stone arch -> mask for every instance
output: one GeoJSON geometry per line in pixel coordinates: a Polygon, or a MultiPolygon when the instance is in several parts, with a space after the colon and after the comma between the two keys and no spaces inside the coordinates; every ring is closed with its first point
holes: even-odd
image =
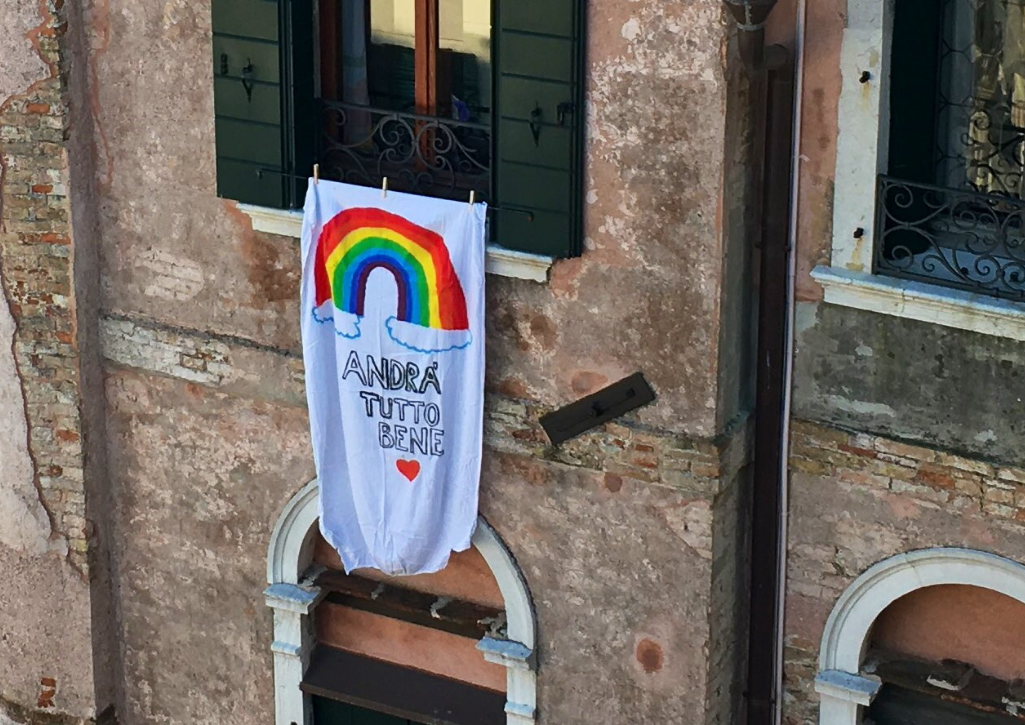
{"type": "MultiPolygon", "coordinates": [[[[274,612],[274,640],[271,647],[274,659],[276,725],[301,725],[311,722],[310,702],[299,689],[314,643],[310,614],[322,596],[318,588],[301,578],[310,565],[319,516],[319,482],[315,480],[309,483],[286,504],[273,529],[268,552],[266,602],[274,612]]],[[[536,694],[536,622],[529,589],[511,554],[488,523],[480,517],[472,541],[492,571],[503,597],[508,623],[508,640],[486,638],[477,645],[485,659],[507,667],[507,725],[524,725],[535,722],[536,694]]]]}
{"type": "Polygon", "coordinates": [[[875,564],[855,580],[840,597],[827,620],[821,642],[816,691],[821,695],[819,725],[857,725],[860,721],[860,708],[869,705],[881,686],[876,680],[861,676],[860,671],[874,622],[884,610],[900,598],[916,590],[937,585],[966,585],[991,590],[1025,603],[1025,566],[1003,557],[980,551],[957,548],[936,548],[900,554],[875,564]]]}

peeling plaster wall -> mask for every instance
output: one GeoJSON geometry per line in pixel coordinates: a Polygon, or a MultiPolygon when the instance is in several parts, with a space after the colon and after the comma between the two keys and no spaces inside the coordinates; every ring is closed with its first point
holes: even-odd
{"type": "MultiPolygon", "coordinates": [[[[720,300],[722,295],[724,148],[729,147],[725,119],[730,88],[724,73],[726,27],[718,0],[681,4],[592,2],[589,102],[590,153],[586,256],[556,264],[550,286],[535,286],[495,279],[490,283],[489,385],[519,397],[564,403],[643,366],[662,394],[660,403],[641,414],[644,424],[709,437],[716,433],[720,300]]],[[[94,6],[92,37],[118,39],[94,43],[100,158],[97,177],[104,192],[104,291],[108,311],[173,321],[187,327],[237,335],[293,350],[298,340],[296,243],[252,233],[245,219],[215,197],[208,2],[173,0],[160,5],[94,6]]]]}
{"type": "Polygon", "coordinates": [[[1016,341],[824,304],[808,304],[798,307],[798,350],[795,385],[795,412],[798,417],[891,436],[1006,463],[1021,464],[1025,459],[1021,444],[1025,424],[1025,346],[1016,341]]]}
{"type": "MultiPolygon", "coordinates": [[[[833,208],[846,200],[834,196],[838,103],[841,75],[840,54],[848,0],[809,0],[803,109],[805,130],[801,141],[795,374],[794,387],[794,433],[791,439],[791,492],[786,620],[786,682],[785,723],[817,723],[817,699],[813,687],[822,628],[841,591],[870,566],[894,554],[931,546],[958,546],[996,552],[1025,563],[1019,528],[1025,517],[1017,507],[1025,502],[1016,471],[1025,461],[1021,446],[1025,408],[1025,349],[1020,342],[823,303],[821,289],[808,274],[816,265],[828,263],[832,239],[833,208]]],[[[974,638],[969,618],[961,618],[960,626],[974,638]]]]}
{"type": "Polygon", "coordinates": [[[120,546],[119,573],[125,678],[120,722],[207,723],[217,725],[271,722],[274,707],[270,651],[271,622],[262,600],[271,527],[288,492],[314,477],[304,408],[296,406],[285,407],[257,399],[249,400],[179,379],[115,368],[108,371],[110,467],[116,474],[116,496],[125,518],[120,546]]]}
{"type": "Polygon", "coordinates": [[[60,718],[69,723],[93,717],[108,701],[96,699],[90,569],[79,412],[78,365],[71,272],[73,249],[68,203],[68,157],[62,143],[69,120],[62,77],[66,25],[61,1],[13,0],[0,6],[0,189],[0,441],[0,661],[0,720],[22,722],[60,718]]]}
{"type": "Polygon", "coordinates": [[[708,505],[689,501],[685,494],[626,481],[617,491],[609,490],[601,473],[582,471],[553,471],[550,463],[493,456],[489,459],[488,476],[503,479],[503,486],[486,489],[483,508],[497,522],[533,589],[543,647],[542,674],[539,678],[539,708],[542,724],[592,723],[596,712],[608,723],[648,722],[681,723],[703,722],[708,644],[707,601],[698,591],[708,589],[711,577],[710,530],[705,545],[694,546],[686,527],[702,528],[708,505]],[[525,506],[523,492],[529,491],[531,506],[525,506]]]}
{"type": "Polygon", "coordinates": [[[801,185],[797,293],[797,344],[795,372],[795,416],[916,441],[932,441],[936,446],[1012,462],[1020,461],[1021,416],[1025,409],[1019,399],[1021,344],[1014,341],[821,303],[822,290],[808,274],[815,265],[828,263],[831,243],[833,206],[844,202],[833,198],[836,156],[837,110],[841,78],[840,53],[848,0],[809,1],[803,107],[805,115],[799,167],[801,185]]]}
{"type": "Polygon", "coordinates": [[[51,527],[48,515],[40,499],[35,484],[34,466],[28,448],[28,427],[25,415],[25,401],[13,353],[15,326],[8,304],[4,301],[0,306],[0,430],[5,431],[0,441],[0,459],[3,463],[0,485],[0,509],[5,513],[0,522],[0,546],[29,555],[37,556],[49,552],[51,527]]]}
{"type": "MultiPolygon", "coordinates": [[[[541,617],[541,723],[588,723],[597,701],[613,721],[727,723],[738,700],[737,623],[723,614],[737,603],[743,548],[740,537],[750,430],[742,423],[750,405],[748,206],[752,185],[749,97],[719,0],[689,2],[592,0],[590,14],[586,252],[580,259],[557,262],[548,285],[488,278],[488,421],[482,508],[524,568],[541,617]],[[658,404],[559,449],[548,446],[537,423],[539,415],[641,369],[659,391],[658,404]]],[[[120,633],[120,722],[267,723],[271,713],[270,618],[262,599],[265,551],[279,508],[313,475],[298,349],[299,247],[294,240],[255,233],[234,203],[216,199],[209,0],[116,3],[88,0],[81,5],[88,58],[76,108],[89,145],[91,174],[78,187],[95,202],[75,221],[99,240],[99,345],[104,357],[111,552],[120,633]]]]}
{"type": "Polygon", "coordinates": [[[47,63],[37,51],[33,41],[34,33],[38,28],[42,19],[39,15],[38,3],[34,0],[12,0],[0,7],[0,44],[5,50],[0,76],[0,98],[6,105],[11,98],[24,92],[29,88],[47,78],[50,70],[47,63]]]}

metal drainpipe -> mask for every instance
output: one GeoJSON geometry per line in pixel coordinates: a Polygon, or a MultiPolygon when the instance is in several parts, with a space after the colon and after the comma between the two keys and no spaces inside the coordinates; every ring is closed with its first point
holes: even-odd
{"type": "Polygon", "coordinates": [[[790,51],[780,46],[766,47],[765,24],[778,0],[723,0],[738,24],[741,55],[751,71],[759,74],[766,104],[763,119],[765,163],[761,208],[762,236],[758,333],[756,430],[751,522],[749,638],[746,701],[746,725],[779,725],[782,713],[783,618],[784,614],[789,417],[791,379],[796,206],[796,153],[799,130],[799,88],[802,18],[798,16],[798,69],[794,68],[790,51]]]}
{"type": "Polygon", "coordinates": [[[805,69],[805,36],[807,25],[807,0],[798,0],[796,15],[795,44],[794,52],[796,65],[792,147],[793,151],[792,168],[791,205],[788,276],[787,336],[786,340],[782,447],[781,456],[781,506],[783,513],[779,523],[780,527],[781,554],[779,558],[778,617],[776,651],[778,674],[777,686],[780,697],[775,709],[775,725],[781,725],[785,640],[785,615],[789,496],[789,442],[792,408],[793,371],[795,352],[795,328],[797,255],[799,236],[802,146],[804,73],[805,69]]]}

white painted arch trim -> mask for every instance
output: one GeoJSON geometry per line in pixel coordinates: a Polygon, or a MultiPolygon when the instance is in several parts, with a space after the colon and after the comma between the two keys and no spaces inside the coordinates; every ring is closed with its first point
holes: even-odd
{"type": "Polygon", "coordinates": [[[936,548],[901,554],[878,563],[861,575],[839,598],[826,623],[821,645],[816,689],[821,697],[819,725],[857,725],[860,721],[860,707],[869,704],[879,687],[877,681],[861,676],[860,667],[866,653],[872,626],[883,611],[897,600],[919,589],[941,585],[967,585],[991,590],[1025,603],[1025,566],[1011,560],[986,552],[957,548],[936,548]]]}
{"type": "MultiPolygon", "coordinates": [[[[319,482],[315,480],[309,483],[286,504],[273,529],[268,552],[266,602],[274,611],[274,642],[272,646],[275,674],[276,725],[303,725],[311,722],[309,699],[303,696],[300,686],[314,643],[311,614],[321,596],[319,589],[301,580],[312,560],[312,550],[319,519],[319,482]]],[[[472,541],[492,571],[503,597],[508,625],[508,640],[484,639],[478,647],[486,660],[505,666],[507,670],[507,725],[527,725],[535,722],[536,696],[536,621],[530,595],[525,580],[508,550],[484,519],[480,517],[472,541]]]]}

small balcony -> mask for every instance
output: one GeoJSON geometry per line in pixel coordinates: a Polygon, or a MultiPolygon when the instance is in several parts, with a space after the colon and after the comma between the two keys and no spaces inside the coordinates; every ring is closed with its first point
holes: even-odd
{"type": "Polygon", "coordinates": [[[1011,300],[1025,300],[1025,201],[1008,196],[921,184],[883,175],[878,178],[876,225],[875,273],[925,282],[1011,300]]]}
{"type": "Polygon", "coordinates": [[[318,157],[323,178],[365,186],[380,187],[387,176],[390,190],[465,201],[472,190],[480,201],[487,200],[491,190],[491,132],[490,125],[332,101],[322,101],[322,122],[318,157]]]}

